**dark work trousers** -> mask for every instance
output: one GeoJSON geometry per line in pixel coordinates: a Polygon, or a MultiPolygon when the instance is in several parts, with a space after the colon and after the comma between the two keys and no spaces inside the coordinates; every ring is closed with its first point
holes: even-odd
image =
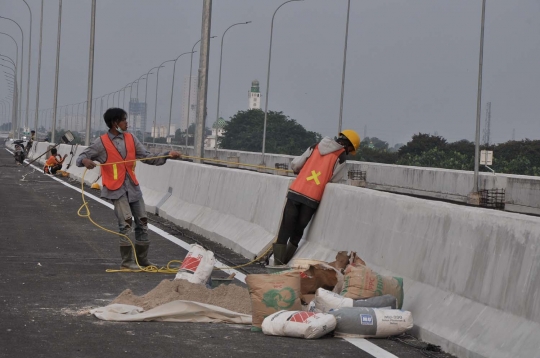
{"type": "Polygon", "coordinates": [[[276,244],[287,244],[290,238],[291,244],[298,246],[304,231],[317,209],[308,206],[299,202],[289,199],[288,198],[285,206],[276,244]]]}

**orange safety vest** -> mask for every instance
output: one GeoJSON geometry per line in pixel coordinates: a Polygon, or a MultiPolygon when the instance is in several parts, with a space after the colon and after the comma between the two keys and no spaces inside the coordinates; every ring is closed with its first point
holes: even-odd
{"type": "Polygon", "coordinates": [[[109,137],[107,133],[101,136],[101,140],[107,153],[107,161],[101,166],[102,180],[103,186],[110,190],[117,190],[122,186],[125,180],[126,171],[135,185],[139,185],[134,172],[135,166],[136,152],[134,139],[130,133],[124,133],[124,139],[126,150],[126,158],[123,158],[109,137]],[[117,162],[129,161],[130,162],[120,163],[117,162]],[[109,163],[117,163],[115,164],[107,164],[109,163]]]}
{"type": "Polygon", "coordinates": [[[44,166],[44,171],[45,173],[49,173],[49,167],[55,166],[55,165],[63,163],[63,159],[59,161],[58,160],[55,155],[51,155],[47,160],[44,166]]]}
{"type": "Polygon", "coordinates": [[[325,187],[332,177],[334,168],[339,156],[345,149],[341,149],[323,156],[320,152],[317,144],[312,153],[302,168],[297,177],[291,185],[290,190],[298,193],[317,201],[321,201],[325,187]]]}

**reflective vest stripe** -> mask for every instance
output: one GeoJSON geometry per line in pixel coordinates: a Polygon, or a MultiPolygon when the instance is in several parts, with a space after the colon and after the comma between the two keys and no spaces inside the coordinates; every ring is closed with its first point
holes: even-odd
{"type": "Polygon", "coordinates": [[[118,178],[118,174],[117,165],[115,164],[113,164],[113,176],[114,180],[117,180],[118,178]]]}

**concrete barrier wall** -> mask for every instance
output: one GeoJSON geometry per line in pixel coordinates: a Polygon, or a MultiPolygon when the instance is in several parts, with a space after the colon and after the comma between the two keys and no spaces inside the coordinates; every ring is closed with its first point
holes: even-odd
{"type": "Polygon", "coordinates": [[[152,166],[141,162],[137,162],[135,171],[142,191],[147,211],[156,214],[158,213],[157,209],[170,197],[170,182],[175,180],[171,176],[172,167],[171,160],[169,160],[163,166],[152,166]]]}
{"type": "MultiPolygon", "coordinates": [[[[159,215],[185,228],[209,238],[226,246],[249,258],[261,253],[273,240],[277,234],[287,191],[292,179],[280,176],[274,176],[225,168],[221,168],[186,162],[177,161],[166,163],[172,166],[171,180],[168,184],[172,191],[171,195],[159,209],[159,215]]],[[[141,180],[141,186],[146,187],[146,180],[141,180]]],[[[152,170],[142,166],[141,170],[152,170]]]]}
{"type": "MultiPolygon", "coordinates": [[[[371,189],[428,197],[451,201],[466,203],[468,194],[473,190],[473,172],[433,168],[404,166],[376,163],[353,161],[347,161],[348,170],[361,170],[366,171],[367,187],[371,189]]],[[[540,177],[487,173],[481,172],[479,176],[479,189],[506,189],[506,210],[516,212],[540,215],[540,177]]],[[[228,161],[230,157],[238,157],[241,164],[258,165],[262,162],[262,153],[217,149],[217,160],[228,161]]],[[[271,154],[265,154],[265,166],[274,168],[276,163],[290,163],[294,156],[271,154]]],[[[193,147],[174,146],[179,150],[188,155],[193,155],[193,147]]],[[[216,157],[215,150],[205,147],[205,157],[210,158],[216,157]]],[[[240,168],[255,170],[253,167],[240,164],[240,168]]],[[[157,144],[156,147],[170,148],[170,146],[157,144]]],[[[273,170],[267,170],[269,174],[273,170]]],[[[288,176],[294,176],[290,172],[288,176]]],[[[342,182],[346,183],[346,177],[342,182]]]]}
{"type": "Polygon", "coordinates": [[[417,332],[421,338],[441,346],[446,350],[461,357],[537,357],[540,338],[540,225],[540,218],[420,199],[330,183],[326,189],[322,202],[296,257],[326,260],[333,260],[338,250],[354,250],[373,268],[383,273],[403,277],[405,288],[404,308],[413,312],[417,332]]]}

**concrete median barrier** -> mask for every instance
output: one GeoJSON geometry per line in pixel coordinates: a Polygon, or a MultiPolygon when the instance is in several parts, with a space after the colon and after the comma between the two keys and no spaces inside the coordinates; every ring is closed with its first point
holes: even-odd
{"type": "Polygon", "coordinates": [[[159,209],[159,215],[179,225],[222,244],[250,258],[262,252],[273,240],[277,234],[286,195],[291,179],[285,177],[268,175],[240,170],[214,167],[186,162],[172,162],[171,180],[169,184],[172,191],[171,195],[159,209]]]}
{"type": "Polygon", "coordinates": [[[420,199],[347,186],[330,184],[326,189],[321,205],[296,256],[331,261],[339,250],[353,250],[373,268],[381,273],[404,277],[405,296],[403,309],[413,312],[417,334],[426,341],[443,346],[444,350],[462,357],[536,357],[540,331],[540,218],[420,199]]]}

